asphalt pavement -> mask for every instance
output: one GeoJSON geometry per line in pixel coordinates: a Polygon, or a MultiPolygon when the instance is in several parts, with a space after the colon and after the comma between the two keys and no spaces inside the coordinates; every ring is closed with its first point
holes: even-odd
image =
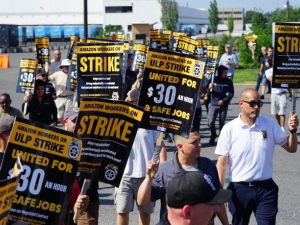
{"type": "MultiPolygon", "coordinates": [[[[292,154],[286,152],[283,148],[276,146],[273,164],[274,166],[274,174],[273,178],[279,187],[279,211],[277,217],[277,224],[281,225],[285,224],[294,225],[298,225],[300,218],[300,194],[299,190],[300,182],[299,164],[300,160],[300,156],[299,152],[292,154]]],[[[12,106],[21,109],[23,94],[16,93],[16,87],[19,71],[19,67],[21,58],[33,58],[35,57],[34,53],[13,53],[8,55],[10,56],[10,69],[0,69],[0,93],[6,92],[10,94],[12,99],[12,106]]],[[[99,224],[104,225],[111,225],[116,224],[116,213],[114,203],[114,187],[100,182],[99,195],[100,199],[99,224]]],[[[201,156],[207,157],[216,162],[217,157],[214,153],[215,148],[208,145],[210,134],[208,127],[206,124],[206,114],[205,107],[202,107],[203,111],[200,130],[202,145],[201,156]]],[[[235,118],[236,118],[240,111],[238,104],[239,97],[242,90],[248,87],[254,87],[254,85],[235,85],[235,94],[229,106],[226,123],[235,118]]],[[[270,115],[270,94],[266,94],[264,101],[264,105],[261,109],[261,115],[274,117],[270,115]]],[[[159,219],[159,211],[160,203],[157,202],[154,213],[151,218],[151,225],[157,223],[159,219]]],[[[138,213],[135,206],[135,210],[130,215],[130,224],[138,224],[138,213]]],[[[175,147],[173,143],[166,142],[168,154],[168,159],[171,159],[175,147]]],[[[257,224],[254,217],[252,216],[250,224],[252,225],[257,224]]],[[[66,56],[66,50],[62,50],[62,56],[66,56]]],[[[216,218],[216,225],[221,224],[216,218]]],[[[291,103],[289,103],[288,109],[291,110],[291,103]]],[[[299,115],[299,105],[296,111],[299,115]]],[[[230,213],[228,213],[229,219],[230,217],[230,213]]]]}

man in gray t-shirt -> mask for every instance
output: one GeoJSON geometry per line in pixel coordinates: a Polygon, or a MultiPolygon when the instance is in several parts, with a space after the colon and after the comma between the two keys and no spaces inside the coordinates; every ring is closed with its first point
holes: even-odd
{"type": "Polygon", "coordinates": [[[231,47],[228,43],[225,47],[225,52],[221,57],[219,63],[219,65],[222,65],[227,67],[228,68],[228,72],[227,77],[232,80],[233,80],[234,75],[234,71],[238,66],[238,60],[237,56],[233,53],[231,51],[231,47]]]}

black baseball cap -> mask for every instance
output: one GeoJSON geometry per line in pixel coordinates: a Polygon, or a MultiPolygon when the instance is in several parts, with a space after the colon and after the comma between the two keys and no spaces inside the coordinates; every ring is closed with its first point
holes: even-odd
{"type": "Polygon", "coordinates": [[[47,75],[47,73],[45,69],[45,68],[42,67],[38,69],[37,74],[38,75],[43,75],[41,76],[46,75],[47,75]]]}
{"type": "Polygon", "coordinates": [[[172,179],[168,186],[166,191],[167,193],[167,198],[168,206],[175,208],[181,208],[187,205],[193,206],[198,204],[203,203],[214,205],[219,205],[229,201],[232,195],[232,190],[226,190],[214,187],[210,176],[196,171],[192,171],[190,172],[184,172],[177,175],[172,179]]]}

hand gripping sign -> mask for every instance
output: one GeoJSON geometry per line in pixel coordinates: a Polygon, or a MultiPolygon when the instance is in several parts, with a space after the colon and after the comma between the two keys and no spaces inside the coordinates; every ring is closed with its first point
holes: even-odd
{"type": "Polygon", "coordinates": [[[274,53],[273,61],[273,65],[272,88],[293,88],[292,108],[292,112],[295,113],[296,109],[296,100],[297,90],[300,85],[300,52],[299,43],[300,25],[297,23],[273,23],[273,32],[274,48],[273,55],[274,53]]]}

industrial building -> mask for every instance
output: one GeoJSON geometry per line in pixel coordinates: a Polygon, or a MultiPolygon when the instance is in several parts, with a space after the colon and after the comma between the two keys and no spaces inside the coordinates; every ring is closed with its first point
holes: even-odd
{"type": "Polygon", "coordinates": [[[231,15],[233,17],[234,25],[234,30],[236,31],[240,31],[244,30],[244,9],[242,8],[218,8],[218,15],[219,21],[218,30],[221,31],[227,31],[228,29],[228,19],[231,15]]]}
{"type": "MultiPolygon", "coordinates": [[[[1,24],[11,24],[18,25],[18,37],[20,44],[26,40],[44,36],[53,39],[67,39],[72,35],[76,35],[83,36],[83,1],[61,0],[54,0],[50,1],[44,0],[11,0],[1,2],[0,15],[1,24]]],[[[149,35],[144,32],[150,29],[159,29],[163,28],[162,24],[160,20],[161,14],[161,7],[157,0],[88,0],[88,36],[91,37],[97,35],[100,29],[104,26],[109,24],[113,26],[122,27],[125,33],[130,35],[134,40],[138,37],[143,37],[149,35]]],[[[198,34],[203,26],[209,27],[208,10],[200,10],[178,6],[178,12],[179,16],[178,23],[178,30],[183,30],[188,32],[192,35],[198,34]]],[[[170,4],[174,4],[174,1],[170,1],[170,4]]]]}

